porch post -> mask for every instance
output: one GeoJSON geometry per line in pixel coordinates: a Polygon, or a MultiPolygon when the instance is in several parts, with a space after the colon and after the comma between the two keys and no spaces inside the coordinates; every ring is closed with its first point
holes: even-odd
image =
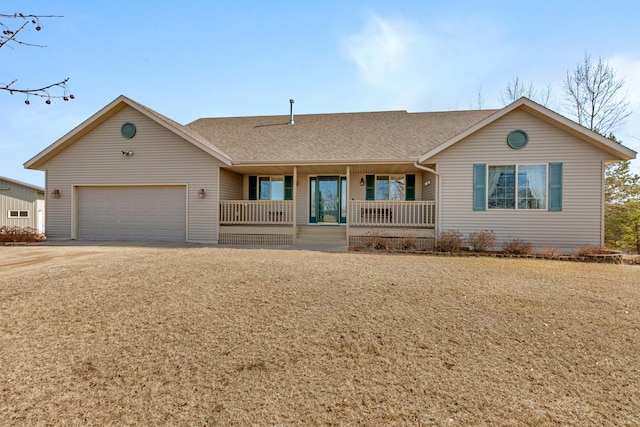
{"type": "Polygon", "coordinates": [[[347,165],[346,170],[347,191],[346,198],[346,226],[345,224],[346,229],[347,245],[348,247],[349,242],[349,238],[350,216],[350,185],[351,187],[350,178],[350,166],[347,165]]]}
{"type": "Polygon", "coordinates": [[[293,207],[292,205],[293,225],[293,231],[292,242],[294,246],[296,244],[297,230],[297,212],[296,208],[297,202],[297,189],[298,183],[297,170],[297,166],[294,166],[293,171],[293,184],[292,199],[293,207]]]}

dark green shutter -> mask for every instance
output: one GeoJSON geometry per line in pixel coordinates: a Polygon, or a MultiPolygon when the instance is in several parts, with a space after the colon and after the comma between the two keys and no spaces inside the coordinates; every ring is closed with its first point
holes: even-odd
{"type": "Polygon", "coordinates": [[[366,175],[366,200],[375,200],[375,175],[366,175]]]}
{"type": "Polygon", "coordinates": [[[285,176],[284,179],[284,200],[293,200],[293,176],[285,176]]]}
{"type": "Polygon", "coordinates": [[[415,201],[415,174],[407,174],[406,177],[406,200],[409,201],[415,201]]]}
{"type": "Polygon", "coordinates": [[[549,163],[549,211],[562,211],[562,191],[563,169],[563,163],[549,163]]]}
{"type": "Polygon", "coordinates": [[[486,210],[486,164],[473,164],[473,211],[482,211],[486,210]]]}
{"type": "Polygon", "coordinates": [[[257,200],[257,176],[249,176],[249,200],[257,200]]]}

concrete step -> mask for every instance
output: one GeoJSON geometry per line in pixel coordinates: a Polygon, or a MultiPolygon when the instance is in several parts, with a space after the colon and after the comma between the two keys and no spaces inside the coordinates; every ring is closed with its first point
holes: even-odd
{"type": "Polygon", "coordinates": [[[302,226],[298,227],[296,242],[297,245],[322,245],[343,246],[347,244],[346,239],[346,228],[339,226],[302,226]]]}

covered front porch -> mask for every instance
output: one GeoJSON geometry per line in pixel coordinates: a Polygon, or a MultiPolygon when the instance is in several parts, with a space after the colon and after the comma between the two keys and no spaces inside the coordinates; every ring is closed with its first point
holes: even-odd
{"type": "Polygon", "coordinates": [[[437,173],[411,164],[388,165],[321,165],[287,168],[282,166],[231,168],[221,170],[221,186],[219,208],[219,243],[226,244],[287,245],[321,243],[361,246],[370,238],[409,241],[419,248],[428,248],[433,245],[437,216],[437,173]]]}

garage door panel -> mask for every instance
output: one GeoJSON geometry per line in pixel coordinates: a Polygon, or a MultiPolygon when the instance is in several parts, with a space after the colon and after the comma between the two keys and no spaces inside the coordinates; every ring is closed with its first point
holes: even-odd
{"type": "Polygon", "coordinates": [[[78,238],[89,240],[123,240],[146,241],[154,240],[177,241],[186,241],[186,186],[149,186],[147,187],[79,187],[78,192],[78,238]]]}

